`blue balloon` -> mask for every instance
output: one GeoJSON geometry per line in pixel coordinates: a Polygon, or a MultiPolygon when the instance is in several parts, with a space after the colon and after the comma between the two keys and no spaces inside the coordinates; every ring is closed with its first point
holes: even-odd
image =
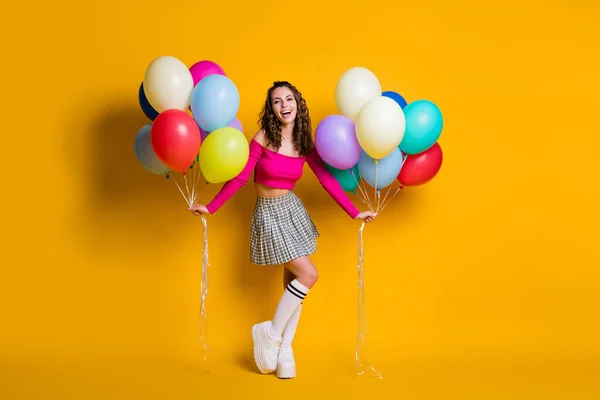
{"type": "Polygon", "coordinates": [[[437,141],[441,134],[443,126],[443,118],[440,109],[433,103],[427,100],[418,100],[407,105],[404,111],[406,122],[405,132],[402,140],[399,146],[402,151],[407,154],[418,154],[428,149],[437,141]]]}
{"type": "Polygon", "coordinates": [[[139,103],[141,108],[144,113],[150,120],[154,121],[154,120],[159,114],[150,104],[146,97],[145,92],[143,88],[143,82],[142,82],[139,88],[138,97],[139,103]]]}
{"type": "Polygon", "coordinates": [[[147,124],[139,130],[135,138],[134,145],[134,149],[137,159],[144,168],[150,172],[156,174],[165,174],[170,172],[170,168],[166,167],[160,160],[155,153],[152,146],[150,138],[150,133],[152,124],[147,124]]]}
{"type": "Polygon", "coordinates": [[[403,155],[399,148],[395,148],[394,151],[387,156],[379,160],[375,163],[376,160],[363,151],[357,165],[361,176],[370,186],[378,190],[386,187],[392,183],[399,175],[403,161],[403,155]]]}
{"type": "Polygon", "coordinates": [[[399,94],[393,91],[386,91],[382,93],[382,96],[388,97],[392,99],[398,103],[403,110],[407,105],[407,101],[399,94]]]}
{"type": "Polygon", "coordinates": [[[226,126],[234,120],[238,111],[240,103],[239,93],[235,85],[230,78],[219,74],[213,74],[205,77],[197,84],[192,93],[190,102],[192,114],[198,125],[202,129],[207,132],[211,132],[219,128],[226,126]]]}

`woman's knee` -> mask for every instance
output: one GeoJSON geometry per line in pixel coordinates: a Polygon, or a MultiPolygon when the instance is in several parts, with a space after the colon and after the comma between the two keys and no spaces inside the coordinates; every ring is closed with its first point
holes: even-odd
{"type": "Polygon", "coordinates": [[[291,272],[295,275],[297,280],[305,286],[309,288],[315,285],[318,279],[318,272],[315,266],[309,259],[303,259],[291,264],[290,267],[291,272]]]}
{"type": "Polygon", "coordinates": [[[306,268],[304,279],[305,279],[307,283],[306,284],[302,283],[309,288],[315,285],[318,279],[318,272],[314,265],[311,265],[311,268],[306,268]]]}

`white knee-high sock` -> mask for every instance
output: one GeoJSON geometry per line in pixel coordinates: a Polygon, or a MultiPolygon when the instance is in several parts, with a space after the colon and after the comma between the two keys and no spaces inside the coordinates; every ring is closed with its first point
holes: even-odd
{"type": "Polygon", "coordinates": [[[294,312],[306,297],[309,291],[309,289],[303,285],[296,279],[293,279],[287,286],[279,302],[277,309],[273,318],[270,331],[271,335],[277,338],[281,337],[284,329],[288,321],[294,312]]]}
{"type": "Polygon", "coordinates": [[[298,324],[302,307],[302,302],[296,309],[288,321],[284,329],[283,334],[283,338],[282,345],[287,346],[291,346],[298,324]]]}

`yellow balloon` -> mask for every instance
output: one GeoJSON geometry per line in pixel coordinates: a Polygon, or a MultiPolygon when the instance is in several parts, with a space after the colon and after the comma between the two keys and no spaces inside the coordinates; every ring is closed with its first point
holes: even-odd
{"type": "Polygon", "coordinates": [[[243,133],[237,129],[230,127],[223,127],[215,130],[207,136],[201,146],[199,156],[199,164],[202,172],[208,183],[218,183],[225,182],[235,177],[244,169],[249,157],[249,145],[247,140],[243,133]]]}
{"type": "Polygon", "coordinates": [[[367,102],[361,109],[358,114],[355,128],[357,140],[365,152],[374,159],[383,159],[394,151],[400,144],[404,136],[406,123],[404,113],[400,106],[393,99],[382,96],[367,102]]]}
{"type": "Polygon", "coordinates": [[[382,89],[379,81],[375,74],[369,70],[363,67],[354,67],[347,70],[339,79],[336,85],[335,92],[335,102],[339,112],[356,123],[357,115],[361,109],[368,101],[382,96],[382,89]]]}

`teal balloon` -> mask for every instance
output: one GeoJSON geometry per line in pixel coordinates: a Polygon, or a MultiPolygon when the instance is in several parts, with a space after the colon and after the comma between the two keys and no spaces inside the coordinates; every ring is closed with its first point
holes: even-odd
{"type": "Polygon", "coordinates": [[[329,171],[341,185],[344,191],[349,192],[353,192],[357,189],[361,179],[357,164],[350,169],[337,169],[333,167],[326,163],[324,163],[326,167],[329,171]]]}
{"type": "Polygon", "coordinates": [[[407,154],[417,154],[426,150],[436,143],[441,134],[443,126],[443,118],[440,110],[433,102],[426,100],[418,100],[407,105],[403,111],[405,115],[406,124],[404,136],[399,146],[402,151],[407,154]]]}
{"type": "Polygon", "coordinates": [[[141,128],[136,135],[134,142],[134,149],[137,160],[148,171],[155,174],[165,174],[170,172],[170,168],[166,167],[160,160],[154,152],[150,138],[150,132],[152,124],[150,123],[141,128]]]}
{"type": "Polygon", "coordinates": [[[363,151],[357,165],[361,176],[370,186],[378,190],[386,187],[392,183],[398,176],[402,167],[403,161],[403,156],[401,150],[397,147],[389,155],[381,159],[375,160],[363,151]]]}

